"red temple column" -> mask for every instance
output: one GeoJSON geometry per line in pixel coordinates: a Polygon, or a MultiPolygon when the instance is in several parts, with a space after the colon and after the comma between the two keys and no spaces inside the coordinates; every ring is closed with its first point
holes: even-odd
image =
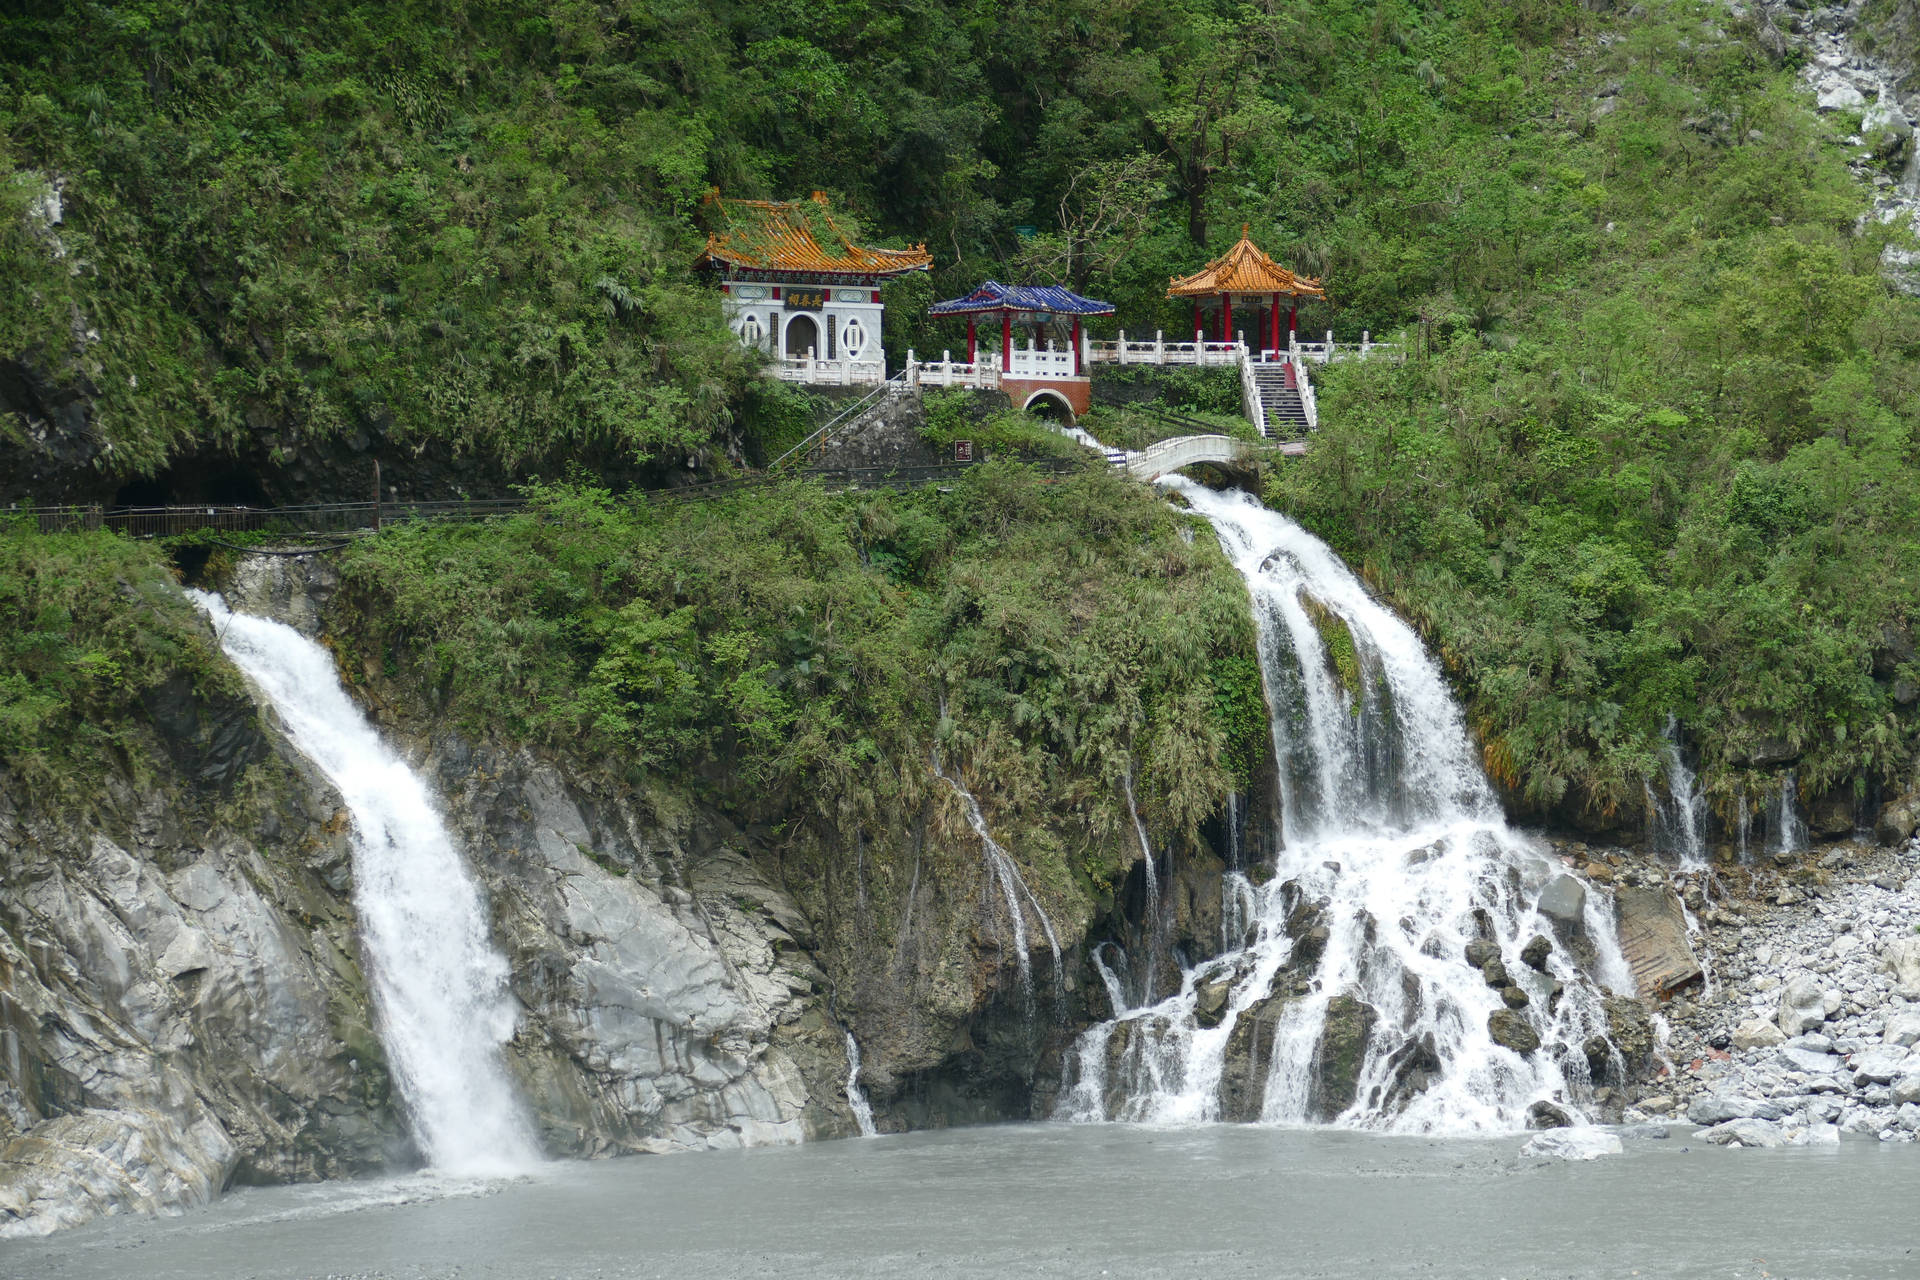
{"type": "Polygon", "coordinates": [[[1071,339],[1074,353],[1074,372],[1076,377],[1084,375],[1084,370],[1082,356],[1081,319],[1077,314],[1073,319],[1071,339]]]}
{"type": "Polygon", "coordinates": [[[1011,310],[1003,310],[1002,373],[1010,372],[1012,344],[1011,321],[1011,310]]]}
{"type": "Polygon", "coordinates": [[[976,322],[977,318],[974,314],[969,314],[967,321],[968,355],[967,354],[968,363],[972,364],[977,362],[976,322]]]}
{"type": "Polygon", "coordinates": [[[1193,330],[1197,341],[1203,333],[1201,305],[1197,297],[1193,305],[1193,330]]]}
{"type": "Polygon", "coordinates": [[[1281,347],[1280,337],[1281,299],[1279,293],[1274,293],[1271,298],[1270,327],[1271,341],[1268,349],[1277,350],[1281,347]]]}
{"type": "Polygon", "coordinates": [[[1221,331],[1221,342],[1232,342],[1232,321],[1231,294],[1221,293],[1222,308],[1221,331]]]}

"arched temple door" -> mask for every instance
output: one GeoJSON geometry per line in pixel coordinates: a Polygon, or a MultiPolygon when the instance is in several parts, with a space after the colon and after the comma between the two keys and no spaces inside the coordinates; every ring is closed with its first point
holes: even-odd
{"type": "Polygon", "coordinates": [[[819,327],[811,316],[803,314],[792,317],[786,326],[785,335],[784,354],[789,359],[810,358],[819,358],[821,344],[819,327]]]}

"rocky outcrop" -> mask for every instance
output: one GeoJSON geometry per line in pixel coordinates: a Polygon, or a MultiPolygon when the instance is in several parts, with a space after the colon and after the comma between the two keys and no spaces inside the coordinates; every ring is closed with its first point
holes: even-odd
{"type": "Polygon", "coordinates": [[[0,776],[0,852],[7,887],[0,908],[0,1235],[45,1231],[104,1212],[174,1208],[203,1200],[229,1183],[330,1177],[370,1170],[410,1155],[371,1020],[340,871],[347,859],[346,827],[335,796],[245,707],[183,697],[170,708],[176,721],[199,726],[147,763],[158,775],[108,777],[97,810],[81,814],[42,804],[26,779],[0,776]]]}

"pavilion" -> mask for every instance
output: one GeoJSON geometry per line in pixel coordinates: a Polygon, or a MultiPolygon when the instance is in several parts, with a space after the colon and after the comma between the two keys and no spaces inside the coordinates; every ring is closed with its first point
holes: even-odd
{"type": "Polygon", "coordinates": [[[1255,317],[1258,325],[1256,340],[1248,344],[1254,352],[1289,350],[1296,332],[1300,299],[1326,299],[1321,280],[1298,275],[1277,263],[1251,241],[1244,225],[1242,237],[1231,249],[1194,274],[1170,280],[1167,297],[1192,299],[1195,334],[1203,332],[1203,309],[1210,298],[1216,301],[1211,309],[1217,310],[1219,340],[1233,341],[1233,310],[1237,298],[1246,313],[1255,317]],[[1287,319],[1285,332],[1280,328],[1283,299],[1286,305],[1287,319]]]}
{"type": "Polygon", "coordinates": [[[696,266],[718,277],[726,320],[744,345],[764,352],[775,361],[773,371],[783,379],[805,382],[874,383],[885,381],[880,284],[905,272],[928,269],[932,258],[923,245],[907,249],[880,249],[855,244],[832,219],[826,197],[817,191],[808,200],[768,201],[720,198],[716,191],[706,199],[714,229],[696,266]]]}
{"type": "Polygon", "coordinates": [[[1027,408],[1048,400],[1062,404],[1075,416],[1091,408],[1091,384],[1086,372],[1086,339],[1082,322],[1089,317],[1113,315],[1114,309],[1110,303],[1084,297],[1062,286],[1018,286],[988,280],[964,297],[934,303],[928,314],[935,316],[967,316],[968,364],[979,365],[977,325],[982,316],[1000,317],[999,382],[1016,408],[1027,408]],[[1024,350],[1014,345],[1014,326],[1052,328],[1062,319],[1070,322],[1069,350],[1057,352],[1050,338],[1042,351],[1031,337],[1024,350]]]}

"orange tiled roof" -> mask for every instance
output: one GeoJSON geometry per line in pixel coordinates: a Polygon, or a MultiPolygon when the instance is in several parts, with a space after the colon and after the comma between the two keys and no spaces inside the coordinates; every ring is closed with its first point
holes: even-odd
{"type": "Polygon", "coordinates": [[[1209,296],[1222,293],[1281,294],[1324,299],[1326,295],[1319,279],[1301,276],[1278,264],[1252,243],[1244,226],[1242,237],[1229,251],[1192,275],[1171,279],[1168,291],[1168,297],[1209,296]]]}
{"type": "Polygon", "coordinates": [[[831,220],[826,197],[817,191],[806,201],[723,200],[715,192],[706,201],[715,211],[722,228],[710,234],[700,263],[721,263],[758,270],[890,276],[930,267],[931,257],[924,245],[904,250],[870,248],[852,243],[831,220]]]}

